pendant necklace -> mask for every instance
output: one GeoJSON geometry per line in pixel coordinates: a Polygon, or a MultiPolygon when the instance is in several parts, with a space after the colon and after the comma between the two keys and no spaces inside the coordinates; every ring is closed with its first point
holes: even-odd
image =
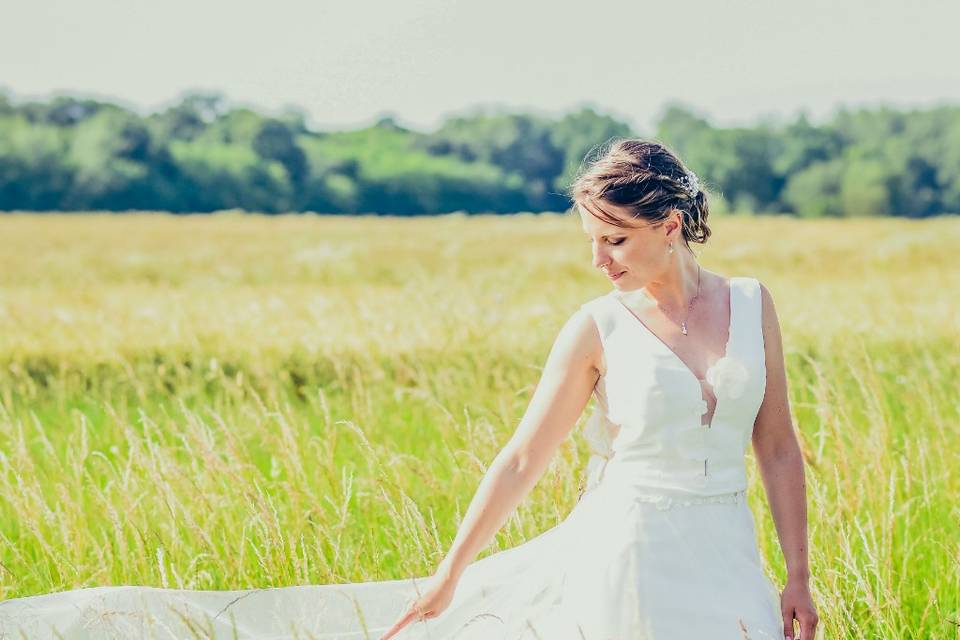
{"type": "MultiPolygon", "coordinates": [[[[698,298],[700,294],[701,282],[701,268],[698,263],[698,272],[697,291],[696,293],[689,302],[687,312],[685,316],[680,322],[681,334],[687,337],[688,333],[687,319],[692,309],[694,303],[698,298]]],[[[632,292],[617,292],[616,294],[629,310],[630,306],[627,300],[632,292]]],[[[666,313],[661,311],[668,319],[673,320],[666,313]]]]}
{"type": "Polygon", "coordinates": [[[686,320],[692,308],[694,302],[698,297],[700,293],[700,273],[701,269],[698,263],[698,280],[697,293],[693,297],[689,303],[687,313],[683,320],[681,320],[681,330],[682,334],[686,336],[688,332],[686,320]]]}

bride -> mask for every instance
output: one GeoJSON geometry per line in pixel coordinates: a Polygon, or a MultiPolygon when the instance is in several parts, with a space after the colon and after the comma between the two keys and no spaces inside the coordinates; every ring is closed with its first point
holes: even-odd
{"type": "Polygon", "coordinates": [[[18,630],[30,630],[28,637],[103,638],[143,637],[144,625],[167,632],[155,637],[186,637],[183,621],[202,616],[212,638],[263,638],[500,640],[763,639],[812,640],[819,620],[810,593],[804,467],[790,415],[779,324],[769,291],[755,277],[725,277],[700,267],[689,245],[709,239],[707,195],[673,152],[652,140],[613,139],[576,179],[570,193],[593,251],[593,265],[607,276],[613,290],[582,304],[559,330],[524,418],[483,477],[449,550],[432,575],[401,580],[240,591],[182,591],[144,587],[98,587],[0,602],[0,637],[19,637],[18,630]],[[476,559],[543,474],[557,447],[568,437],[592,395],[597,407],[583,432],[591,448],[585,491],[562,523],[518,546],[476,559]],[[746,502],[745,450],[752,443],[788,572],[780,593],[763,571],[752,512],[746,502]]]}
{"type": "MultiPolygon", "coordinates": [[[[593,264],[607,275],[615,290],[584,305],[565,324],[551,349],[542,377],[520,425],[484,477],[450,549],[432,578],[381,638],[387,640],[411,622],[440,617],[451,604],[461,576],[541,476],[557,446],[564,440],[593,392],[602,406],[588,426],[600,451],[591,460],[591,491],[596,491],[598,470],[608,501],[625,492],[629,499],[679,509],[683,515],[613,513],[605,523],[581,513],[604,506],[579,502],[567,519],[547,534],[567,534],[567,553],[589,555],[593,562],[572,562],[569,557],[539,554],[541,562],[526,569],[541,583],[556,564],[571,564],[564,577],[583,581],[574,588],[557,588],[552,609],[527,605],[502,608],[512,622],[537,619],[547,632],[529,637],[575,637],[572,623],[585,638],[692,638],[699,633],[725,638],[757,637],[814,638],[818,620],[809,587],[805,486],[802,458],[790,417],[779,324],[769,291],[754,278],[725,278],[700,267],[688,243],[707,241],[707,198],[696,178],[665,145],[641,140],[616,140],[574,183],[571,194],[593,248],[593,264]],[[726,489],[743,506],[743,449],[731,445],[724,430],[751,438],[786,561],[788,578],[774,609],[762,610],[773,584],[759,574],[753,517],[744,507],[722,514],[717,510],[726,489]],[[682,424],[644,424],[646,418],[675,418],[672,407],[692,400],[665,386],[696,382],[695,414],[706,418],[698,427],[716,431],[718,438],[681,438],[682,424]],[[692,453],[700,444],[704,472],[697,483],[670,464],[676,452],[692,453]],[[747,396],[752,374],[761,381],[757,406],[718,404],[747,396]],[[758,611],[753,630],[731,624],[737,611],[758,611]],[[636,363],[625,350],[642,338],[650,363],[636,363]],[[665,359],[665,368],[682,370],[685,380],[657,371],[665,359]],[[735,310],[741,286],[753,303],[735,310]],[[619,456],[622,462],[614,476],[609,460],[619,456]],[[622,336],[625,324],[640,332],[622,336]],[[677,553],[680,545],[704,545],[677,553]],[[614,315],[617,304],[631,313],[614,315]]],[[[497,555],[521,556],[532,541],[497,555]]]]}

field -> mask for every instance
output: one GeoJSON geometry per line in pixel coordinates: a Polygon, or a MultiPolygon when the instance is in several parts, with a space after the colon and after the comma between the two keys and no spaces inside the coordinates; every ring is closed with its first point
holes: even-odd
{"type": "MultiPolygon", "coordinates": [[[[162,214],[0,215],[0,599],[96,585],[139,584],[195,589],[229,589],[389,579],[429,573],[443,555],[486,467],[522,416],[556,332],[581,303],[609,290],[610,284],[591,266],[589,244],[572,214],[431,218],[222,215],[176,217],[162,214]]],[[[797,221],[779,217],[730,216],[713,221],[714,237],[697,251],[704,266],[724,275],[755,275],[771,290],[781,319],[793,410],[807,465],[813,592],[824,638],[960,638],[960,349],[958,313],[960,218],[797,221]]],[[[574,505],[587,451],[578,428],[561,448],[548,471],[487,552],[510,547],[559,522],[574,505]]],[[[762,554],[776,585],[786,576],[772,521],[752,456],[748,468],[762,554]]]]}

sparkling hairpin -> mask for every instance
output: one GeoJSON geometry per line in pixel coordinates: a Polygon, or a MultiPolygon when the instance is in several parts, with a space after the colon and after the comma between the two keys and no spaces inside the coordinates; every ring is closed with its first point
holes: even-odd
{"type": "Polygon", "coordinates": [[[692,172],[691,172],[681,177],[679,181],[689,196],[693,199],[699,192],[699,181],[696,175],[692,172]]]}
{"type": "MultiPolygon", "coordinates": [[[[688,172],[676,180],[692,200],[699,192],[700,188],[698,178],[694,172],[688,172]]],[[[672,179],[670,176],[664,175],[660,175],[659,178],[672,179]]]]}

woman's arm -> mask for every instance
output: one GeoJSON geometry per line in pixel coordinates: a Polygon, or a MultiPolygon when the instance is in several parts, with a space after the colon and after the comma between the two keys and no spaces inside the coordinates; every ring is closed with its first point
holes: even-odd
{"type": "Polygon", "coordinates": [[[556,450],[572,429],[587,404],[599,374],[598,357],[600,350],[600,339],[596,325],[589,313],[581,308],[570,317],[560,331],[552,347],[530,403],[514,434],[494,459],[484,476],[469,506],[455,538],[437,573],[454,581],[458,580],[462,572],[489,543],[514,510],[540,479],[556,450]]]}
{"type": "Polygon", "coordinates": [[[449,605],[462,572],[491,540],[513,511],[539,480],[558,446],[569,434],[588,401],[601,369],[602,349],[598,330],[590,314],[581,308],[568,319],[556,338],[531,401],[516,431],[488,468],[469,506],[451,547],[424,591],[410,603],[379,640],[388,640],[413,620],[436,617],[449,605]]]}
{"type": "Polygon", "coordinates": [[[766,374],[765,395],[754,424],[752,442],[785,560],[788,576],[781,602],[786,637],[793,638],[793,618],[800,623],[802,639],[813,638],[818,620],[813,604],[809,596],[809,571],[805,477],[803,457],[793,426],[789,404],[781,332],[772,296],[761,283],[762,325],[765,350],[766,374]]]}

